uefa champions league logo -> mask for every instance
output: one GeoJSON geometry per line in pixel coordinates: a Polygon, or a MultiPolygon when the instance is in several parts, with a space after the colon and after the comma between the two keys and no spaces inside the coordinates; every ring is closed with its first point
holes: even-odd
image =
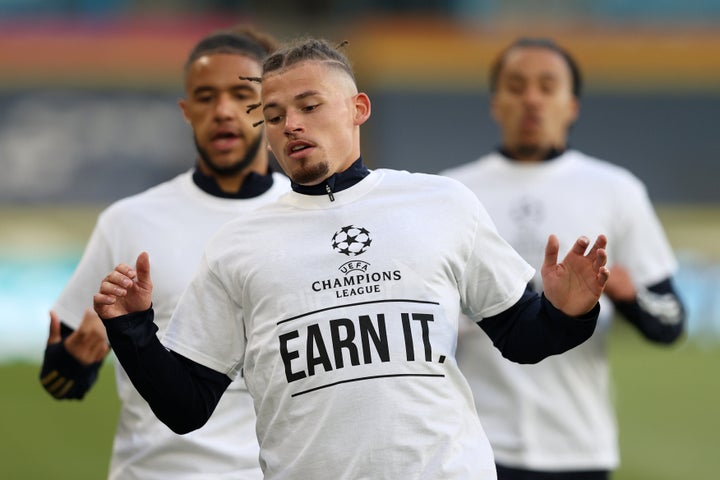
{"type": "Polygon", "coordinates": [[[332,248],[338,252],[348,256],[357,256],[365,252],[372,242],[369,231],[362,227],[357,227],[353,225],[349,225],[342,228],[333,235],[332,240],[332,248]]]}

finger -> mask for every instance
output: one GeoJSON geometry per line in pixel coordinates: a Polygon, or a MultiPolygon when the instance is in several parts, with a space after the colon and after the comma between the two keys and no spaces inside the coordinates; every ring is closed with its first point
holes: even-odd
{"type": "Polygon", "coordinates": [[[104,326],[94,310],[88,307],[84,312],[83,318],[79,330],[83,331],[87,337],[89,341],[96,341],[99,339],[105,339],[106,333],[104,326]]]}
{"type": "Polygon", "coordinates": [[[607,239],[605,235],[601,234],[600,233],[596,239],[595,243],[593,245],[588,254],[590,256],[595,255],[598,249],[605,249],[607,245],[607,239]]]}
{"type": "Polygon", "coordinates": [[[91,346],[89,350],[88,358],[92,363],[97,362],[103,359],[109,351],[107,344],[103,342],[98,342],[91,346]]]}
{"type": "Polygon", "coordinates": [[[571,253],[578,255],[582,255],[584,256],[588,246],[589,246],[590,242],[589,238],[585,236],[580,236],[576,241],[571,249],[571,253]]]}
{"type": "Polygon", "coordinates": [[[93,327],[101,326],[101,323],[95,312],[90,308],[85,308],[83,318],[81,325],[86,325],[92,328],[93,327]]]}
{"type": "Polygon", "coordinates": [[[124,288],[114,283],[107,281],[103,281],[100,286],[99,293],[110,296],[119,297],[123,297],[127,295],[127,289],[124,288]]]}
{"type": "Polygon", "coordinates": [[[602,248],[596,249],[596,256],[593,263],[595,270],[599,270],[601,268],[606,266],[607,262],[607,257],[606,250],[602,248]]]}
{"type": "Polygon", "coordinates": [[[131,287],[134,283],[134,280],[136,277],[134,270],[130,269],[126,272],[123,272],[116,269],[108,274],[103,281],[113,284],[120,287],[127,288],[131,287]]]}
{"type": "Polygon", "coordinates": [[[151,281],[150,276],[150,270],[149,255],[146,251],[139,254],[139,255],[136,261],[136,266],[137,278],[139,282],[147,283],[151,281]]]}
{"type": "Polygon", "coordinates": [[[93,297],[93,304],[95,312],[102,318],[102,309],[107,306],[112,305],[116,303],[116,295],[108,295],[101,293],[96,293],[93,297]]]}
{"type": "Polygon", "coordinates": [[[601,286],[604,288],[607,283],[610,276],[610,272],[608,268],[604,266],[601,266],[598,275],[598,280],[601,286]]]}
{"type": "Polygon", "coordinates": [[[58,343],[62,341],[60,323],[59,319],[54,311],[50,310],[50,321],[49,334],[47,343],[48,345],[58,343]]]}
{"type": "Polygon", "coordinates": [[[551,267],[557,264],[557,261],[559,249],[559,242],[556,236],[551,234],[546,245],[544,261],[543,262],[543,268],[551,267]]]}

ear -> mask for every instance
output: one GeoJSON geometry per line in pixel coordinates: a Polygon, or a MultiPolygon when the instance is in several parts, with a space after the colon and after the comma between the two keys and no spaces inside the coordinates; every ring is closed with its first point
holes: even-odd
{"type": "Polygon", "coordinates": [[[369,98],[367,94],[360,92],[354,96],[354,104],[355,110],[354,121],[354,125],[362,125],[370,117],[371,113],[371,103],[369,98]]]}
{"type": "Polygon", "coordinates": [[[497,111],[497,105],[496,98],[494,94],[491,94],[490,99],[490,107],[489,109],[491,118],[495,123],[499,124],[498,116],[497,111]]]}
{"type": "Polygon", "coordinates": [[[188,109],[186,100],[182,98],[178,99],[178,104],[181,109],[184,118],[186,122],[186,123],[191,124],[188,112],[188,109]]]}
{"type": "Polygon", "coordinates": [[[570,121],[570,125],[573,125],[577,120],[579,116],[580,108],[580,101],[577,97],[573,97],[571,114],[570,121]]]}

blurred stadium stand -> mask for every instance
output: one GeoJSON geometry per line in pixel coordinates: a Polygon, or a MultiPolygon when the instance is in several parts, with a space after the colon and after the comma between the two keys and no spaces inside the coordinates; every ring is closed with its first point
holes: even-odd
{"type": "MultiPolygon", "coordinates": [[[[486,69],[500,49],[519,36],[551,36],[574,52],[586,76],[582,115],[570,139],[575,147],[628,168],[645,180],[652,199],[695,235],[674,237],[683,263],[680,278],[690,305],[693,330],[720,338],[720,302],[713,301],[720,286],[720,188],[720,143],[717,137],[717,113],[720,109],[720,0],[417,0],[238,0],[0,0],[0,220],[17,219],[2,212],[32,212],[46,205],[99,208],[120,197],[139,192],[192,166],[192,140],[176,103],[182,92],[181,67],[192,44],[208,31],[248,20],[284,39],[306,34],[351,41],[346,51],[356,67],[360,85],[373,99],[373,116],[363,132],[363,156],[369,165],[430,172],[471,160],[495,146],[496,130],[487,113],[486,69]],[[697,224],[685,224],[687,207],[708,211],[697,224]]],[[[20,311],[29,300],[20,294],[46,280],[46,305],[32,297],[39,314],[33,341],[44,340],[47,310],[83,243],[51,257],[32,254],[18,256],[8,242],[17,242],[18,225],[5,223],[0,230],[0,337],[20,339],[2,330],[14,307],[20,311]],[[40,263],[48,267],[47,275],[29,276],[40,263]]],[[[33,236],[48,235],[48,249],[54,238],[38,227],[29,230],[33,236]]]]}
{"type": "Polygon", "coordinates": [[[486,113],[486,70],[499,49],[520,35],[554,36],[576,55],[584,71],[587,85],[583,112],[572,139],[575,146],[631,169],[647,182],[653,200],[664,203],[720,203],[715,179],[720,173],[720,148],[715,140],[716,113],[720,108],[720,0],[668,0],[625,2],[619,0],[475,1],[406,0],[357,2],[349,0],[256,1],[122,0],[0,0],[0,158],[5,174],[0,177],[0,201],[21,204],[50,202],[106,202],[141,190],[190,166],[189,133],[174,102],[181,93],[181,65],[191,44],[208,31],[242,21],[251,21],[284,39],[308,33],[350,42],[347,52],[355,64],[361,86],[375,99],[373,118],[366,128],[363,147],[368,164],[433,172],[471,159],[494,145],[495,130],[486,113]]]}

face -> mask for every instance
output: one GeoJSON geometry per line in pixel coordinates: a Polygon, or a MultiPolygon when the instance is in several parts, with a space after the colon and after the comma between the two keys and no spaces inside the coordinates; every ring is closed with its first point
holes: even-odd
{"type": "Polygon", "coordinates": [[[263,112],[269,145],[278,162],[288,176],[295,182],[302,185],[316,185],[335,173],[345,170],[360,156],[359,126],[370,116],[370,100],[364,93],[358,93],[352,79],[344,72],[317,61],[305,61],[283,70],[264,75],[262,85],[263,112]]]}
{"type": "Polygon", "coordinates": [[[561,55],[551,50],[540,47],[516,47],[507,52],[504,63],[498,78],[497,87],[491,101],[492,116],[501,129],[503,146],[521,159],[540,160],[553,148],[561,149],[566,147],[568,130],[577,117],[580,104],[572,92],[572,76],[569,67],[561,55]]]}
{"type": "Polygon", "coordinates": [[[192,127],[196,146],[200,157],[200,164],[206,173],[221,177],[234,175],[259,162],[267,162],[266,158],[259,155],[263,129],[259,127],[253,127],[253,123],[263,120],[259,107],[247,114],[248,105],[260,102],[260,84],[239,79],[238,76],[259,77],[261,73],[261,67],[258,61],[246,56],[234,54],[212,54],[198,58],[190,67],[186,75],[185,98],[179,102],[185,117],[192,127]]]}

